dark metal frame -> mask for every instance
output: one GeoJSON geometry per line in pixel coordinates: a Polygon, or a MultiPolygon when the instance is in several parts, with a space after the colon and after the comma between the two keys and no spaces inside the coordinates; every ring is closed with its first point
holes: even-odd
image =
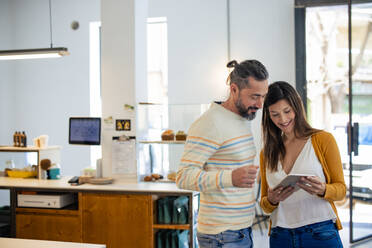
{"type": "MultiPolygon", "coordinates": [[[[349,0],[295,0],[295,7],[300,7],[304,8],[309,7],[331,6],[340,5],[347,5],[349,2],[349,0]]],[[[361,3],[372,2],[372,1],[368,0],[352,0],[353,3],[361,3]]]]}
{"type": "Polygon", "coordinates": [[[296,88],[303,102],[305,110],[307,111],[307,100],[306,65],[306,21],[306,8],[295,8],[295,59],[296,69],[295,67],[296,73],[296,88]]]}
{"type": "Polygon", "coordinates": [[[372,234],[356,239],[353,236],[353,227],[352,223],[353,216],[352,205],[353,199],[352,174],[353,164],[351,152],[356,152],[351,148],[355,146],[351,143],[355,141],[353,129],[355,128],[352,121],[352,101],[353,103],[352,94],[352,58],[351,54],[352,42],[352,31],[351,33],[352,23],[351,13],[352,4],[365,3],[372,3],[372,0],[295,0],[295,49],[296,53],[295,57],[296,67],[296,87],[303,101],[305,109],[307,109],[307,99],[306,76],[306,29],[305,25],[306,17],[306,8],[309,7],[332,6],[339,5],[348,5],[348,24],[349,58],[348,65],[349,73],[348,77],[349,83],[349,119],[348,128],[350,131],[348,136],[350,149],[349,159],[350,167],[349,183],[350,217],[349,225],[350,225],[349,231],[350,243],[353,243],[366,240],[367,239],[372,238],[372,234]]]}

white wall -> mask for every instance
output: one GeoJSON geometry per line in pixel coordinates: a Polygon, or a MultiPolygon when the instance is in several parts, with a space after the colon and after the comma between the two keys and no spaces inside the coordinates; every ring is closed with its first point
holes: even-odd
{"type": "MultiPolygon", "coordinates": [[[[82,168],[89,165],[89,147],[68,145],[68,117],[73,116],[89,116],[89,21],[100,21],[100,0],[53,0],[52,5],[53,47],[63,46],[68,48],[71,55],[66,57],[55,59],[26,60],[18,61],[4,61],[0,63],[0,71],[11,67],[10,72],[5,72],[0,79],[6,78],[14,88],[9,87],[10,95],[14,95],[13,99],[4,104],[14,113],[15,117],[7,122],[12,128],[10,135],[8,130],[1,128],[0,133],[8,138],[1,138],[1,144],[11,144],[14,130],[25,130],[30,144],[33,138],[42,134],[48,134],[50,138],[50,145],[62,145],[61,164],[63,175],[79,175],[82,168]],[[80,23],[80,28],[75,31],[70,28],[70,23],[75,20],[80,23]]],[[[7,2],[1,1],[0,10],[6,12],[3,7],[8,5],[10,18],[1,15],[2,20],[0,28],[1,33],[7,32],[13,38],[11,44],[0,44],[0,49],[45,48],[50,46],[49,17],[48,0],[13,0],[7,2]],[[10,27],[11,31],[7,30],[4,26],[10,27]]],[[[4,116],[4,112],[1,108],[1,115],[4,116]]]]}
{"type": "MultiPolygon", "coordinates": [[[[12,137],[13,132],[11,124],[14,120],[14,113],[10,107],[14,105],[13,98],[13,91],[14,93],[13,85],[11,81],[11,77],[13,76],[13,63],[8,63],[0,60],[0,114],[1,118],[0,125],[0,144],[5,144],[5,141],[9,141],[9,137],[12,137]]],[[[0,1],[0,30],[2,30],[2,33],[0,41],[0,47],[9,47],[12,41],[11,31],[11,27],[7,24],[11,22],[10,9],[10,0],[0,1]]],[[[9,190],[0,190],[0,206],[9,205],[10,201],[9,190]]],[[[1,170],[3,170],[3,165],[0,165],[1,170]]]]}
{"type": "Polygon", "coordinates": [[[264,0],[266,1],[254,0],[249,1],[243,0],[231,0],[231,38],[232,58],[236,58],[238,61],[250,58],[254,58],[260,60],[268,69],[270,76],[270,82],[281,80],[286,81],[295,86],[295,65],[294,22],[294,0],[264,0]]]}
{"type": "Polygon", "coordinates": [[[149,17],[160,17],[164,16],[167,18],[168,32],[168,91],[169,103],[176,104],[207,103],[225,96],[227,88],[225,84],[225,80],[227,75],[227,70],[225,66],[227,62],[227,40],[226,9],[226,1],[222,0],[205,0],[201,1],[195,0],[151,0],[149,3],[149,17]]]}
{"type": "MultiPolygon", "coordinates": [[[[14,99],[14,85],[11,79],[14,75],[14,62],[0,61],[0,115],[2,120],[0,123],[0,144],[5,144],[11,139],[13,134],[12,123],[15,117],[14,112],[12,108],[15,104],[14,99]]],[[[12,33],[12,29],[10,24],[13,20],[10,13],[10,0],[0,1],[0,29],[2,33],[0,41],[0,47],[4,49],[11,46],[13,40],[12,33]]]]}
{"type": "MultiPolygon", "coordinates": [[[[223,100],[228,94],[228,89],[225,84],[227,73],[226,67],[227,59],[227,29],[226,0],[207,0],[203,1],[193,0],[151,0],[149,4],[149,17],[155,17],[166,16],[168,21],[168,36],[169,98],[169,103],[180,103],[184,104],[197,103],[208,103],[214,100],[223,100]]],[[[283,80],[295,85],[294,7],[293,0],[267,0],[263,1],[257,0],[230,0],[230,9],[231,59],[235,59],[239,62],[246,59],[258,59],[267,67],[270,77],[269,81],[283,80]]],[[[261,130],[260,130],[261,110],[252,124],[253,131],[256,137],[256,146],[260,147],[261,130]]]]}
{"type": "MultiPolygon", "coordinates": [[[[149,17],[155,17],[166,16],[168,23],[168,34],[169,102],[186,104],[195,103],[207,103],[227,96],[225,82],[227,74],[226,66],[227,60],[227,25],[226,0],[207,0],[203,1],[193,0],[150,0],[149,5],[149,17]]],[[[263,1],[255,0],[230,0],[231,46],[231,58],[240,61],[247,59],[258,59],[268,68],[270,75],[270,80],[286,80],[294,84],[295,76],[294,59],[294,11],[293,0],[267,0],[263,1]]]]}

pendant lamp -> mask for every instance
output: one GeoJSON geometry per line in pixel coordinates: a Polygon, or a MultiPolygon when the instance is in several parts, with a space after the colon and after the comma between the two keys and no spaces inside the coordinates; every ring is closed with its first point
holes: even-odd
{"type": "Polygon", "coordinates": [[[25,49],[11,50],[0,50],[0,60],[10,60],[25,59],[46,58],[54,58],[69,55],[68,49],[64,47],[53,47],[52,36],[52,26],[51,5],[51,0],[49,0],[49,13],[50,35],[50,48],[25,49]]]}

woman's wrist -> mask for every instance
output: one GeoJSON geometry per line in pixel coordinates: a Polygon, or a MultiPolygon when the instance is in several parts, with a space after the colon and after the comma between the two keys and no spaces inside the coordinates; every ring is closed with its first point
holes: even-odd
{"type": "Polygon", "coordinates": [[[324,197],[326,192],[326,185],[324,182],[324,188],[323,192],[319,193],[320,194],[316,194],[320,197],[324,197]]]}
{"type": "Polygon", "coordinates": [[[274,203],[273,201],[268,198],[267,198],[270,204],[274,206],[276,206],[280,203],[278,202],[274,203]]]}

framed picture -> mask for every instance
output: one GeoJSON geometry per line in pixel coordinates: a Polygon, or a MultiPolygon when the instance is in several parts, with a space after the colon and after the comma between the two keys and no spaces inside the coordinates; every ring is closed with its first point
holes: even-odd
{"type": "Polygon", "coordinates": [[[117,119],[116,122],[116,131],[130,131],[131,129],[131,120],[127,119],[117,119]]]}

